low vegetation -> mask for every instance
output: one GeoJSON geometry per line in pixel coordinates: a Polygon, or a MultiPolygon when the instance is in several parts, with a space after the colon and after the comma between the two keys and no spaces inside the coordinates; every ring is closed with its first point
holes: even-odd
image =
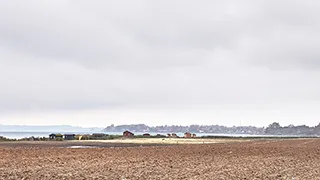
{"type": "Polygon", "coordinates": [[[15,139],[11,139],[1,136],[0,137],[0,141],[15,141],[15,139]]]}

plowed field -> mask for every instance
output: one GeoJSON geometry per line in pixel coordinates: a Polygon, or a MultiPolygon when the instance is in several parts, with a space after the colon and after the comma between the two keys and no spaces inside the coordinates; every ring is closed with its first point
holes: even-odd
{"type": "Polygon", "coordinates": [[[55,147],[57,146],[41,146],[43,147],[6,144],[0,145],[0,179],[251,179],[309,179],[320,179],[320,139],[297,139],[295,140],[264,140],[244,142],[205,144],[163,146],[131,147],[99,148],[82,148],[78,149],[55,147]]]}

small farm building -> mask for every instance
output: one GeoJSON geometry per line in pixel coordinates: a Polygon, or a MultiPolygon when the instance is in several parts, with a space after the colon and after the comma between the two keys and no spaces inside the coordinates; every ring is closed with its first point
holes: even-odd
{"type": "Polygon", "coordinates": [[[53,140],[59,138],[61,138],[62,140],[63,136],[62,134],[55,134],[53,133],[49,135],[49,139],[53,140]]]}
{"type": "Polygon", "coordinates": [[[143,134],[144,137],[148,137],[152,136],[148,133],[143,134]]]}
{"type": "Polygon", "coordinates": [[[177,134],[173,133],[172,132],[172,136],[171,134],[172,138],[179,138],[179,136],[177,134]]]}
{"type": "Polygon", "coordinates": [[[193,135],[189,132],[185,132],[187,133],[184,133],[184,137],[187,138],[191,138],[192,136],[193,135]]]}
{"type": "Polygon", "coordinates": [[[131,132],[126,130],[126,131],[123,132],[123,137],[133,137],[135,135],[131,132]]]}
{"type": "Polygon", "coordinates": [[[74,140],[76,135],[74,134],[64,134],[64,139],[67,140],[74,140]]]}

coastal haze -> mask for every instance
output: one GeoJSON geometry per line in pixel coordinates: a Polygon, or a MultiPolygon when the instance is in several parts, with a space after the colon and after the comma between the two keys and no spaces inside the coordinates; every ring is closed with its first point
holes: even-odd
{"type": "Polygon", "coordinates": [[[319,51],[320,35],[319,2],[315,1],[204,1],[129,1],[96,1],[88,3],[87,1],[0,1],[0,125],[58,125],[62,124],[87,127],[105,127],[111,124],[146,124],[150,126],[163,125],[200,125],[251,126],[265,127],[274,122],[278,122],[282,125],[301,125],[316,126],[319,122],[320,110],[320,72],[319,51]]]}
{"type": "Polygon", "coordinates": [[[135,0],[109,1],[59,0],[52,1],[34,0],[0,1],[0,179],[41,179],[45,180],[62,179],[119,179],[123,180],[196,179],[236,180],[241,179],[319,179],[320,175],[320,32],[320,1],[311,0],[283,1],[257,0],[192,0],[135,0]]]}

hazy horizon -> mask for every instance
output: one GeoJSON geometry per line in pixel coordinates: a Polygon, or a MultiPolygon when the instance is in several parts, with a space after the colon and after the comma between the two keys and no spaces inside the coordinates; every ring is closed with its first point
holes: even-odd
{"type": "MultiPolygon", "coordinates": [[[[30,128],[31,127],[67,127],[78,128],[82,128],[86,129],[87,128],[91,128],[95,129],[95,128],[99,129],[103,129],[112,125],[117,126],[128,126],[141,125],[145,125],[150,127],[169,126],[190,126],[194,125],[201,126],[216,126],[235,127],[251,127],[262,128],[266,128],[271,124],[276,123],[278,122],[273,122],[265,126],[259,126],[236,124],[228,126],[229,125],[211,124],[183,124],[185,125],[177,124],[164,124],[152,125],[143,123],[139,124],[108,124],[104,126],[79,126],[67,124],[55,124],[39,125],[35,125],[17,124],[0,124],[0,127],[6,126],[19,127],[23,127],[25,126],[30,128]]],[[[294,125],[294,126],[298,126],[307,125],[305,124],[290,124],[288,125],[280,124],[282,127],[294,125]]],[[[319,124],[308,126],[310,127],[314,127],[320,124],[319,122],[319,124]]],[[[1,132],[1,128],[0,130],[1,132]]]]}
{"type": "Polygon", "coordinates": [[[81,0],[49,1],[0,1],[0,124],[23,125],[37,125],[64,124],[85,127],[103,127],[111,124],[186,125],[194,124],[236,126],[266,126],[276,121],[283,125],[301,125],[316,126],[320,120],[320,53],[318,49],[320,42],[320,1],[249,1],[214,1],[205,0],[195,1],[181,0],[149,1],[145,0],[129,1],[85,1],[81,0]]]}

